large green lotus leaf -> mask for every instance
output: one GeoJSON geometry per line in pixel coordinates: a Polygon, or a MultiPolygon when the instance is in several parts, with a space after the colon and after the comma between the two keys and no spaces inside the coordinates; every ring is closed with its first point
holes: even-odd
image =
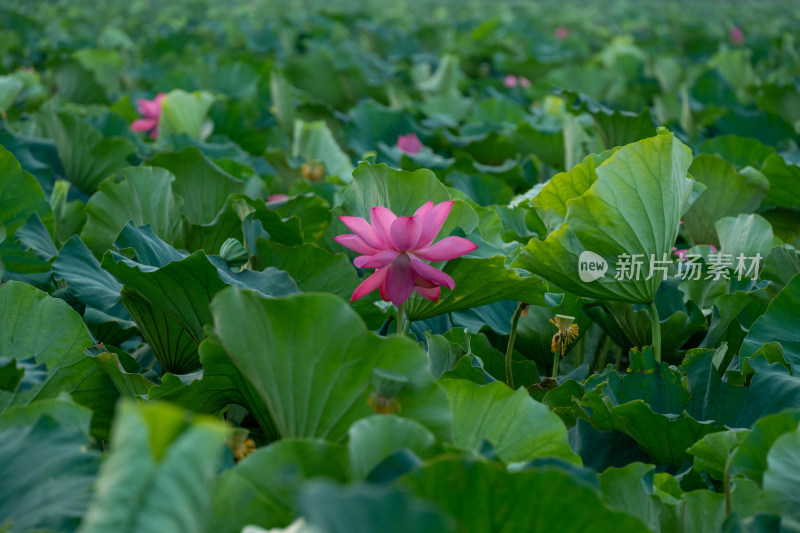
{"type": "Polygon", "coordinates": [[[553,531],[580,531],[585,533],[614,531],[621,532],[644,532],[649,531],[642,522],[626,514],[609,510],[603,504],[598,490],[592,485],[560,468],[544,467],[512,473],[500,466],[477,460],[454,458],[436,460],[408,474],[401,482],[419,496],[437,504],[458,521],[458,532],[491,533],[526,531],[532,533],[549,533],[553,531]]]}
{"type": "Polygon", "coordinates": [[[444,514],[435,506],[428,502],[395,488],[384,487],[367,484],[346,488],[323,481],[316,481],[303,488],[299,497],[300,513],[307,522],[307,529],[298,529],[304,533],[316,532],[335,533],[370,533],[374,532],[391,533],[452,533],[456,531],[452,519],[444,514]]]}
{"type": "Polygon", "coordinates": [[[655,466],[635,462],[620,468],[609,468],[602,472],[598,477],[603,495],[603,503],[610,509],[622,512],[640,519],[652,531],[671,531],[670,525],[674,527],[674,509],[655,494],[654,479],[655,466]]]}
{"type": "Polygon", "coordinates": [[[297,246],[286,246],[260,237],[256,242],[257,249],[255,255],[262,266],[271,266],[287,272],[297,284],[300,289],[305,292],[330,292],[348,300],[360,281],[355,269],[350,260],[344,253],[332,253],[313,244],[304,244],[297,246]]]}
{"type": "Polygon", "coordinates": [[[65,173],[65,178],[88,195],[94,193],[105,179],[129,165],[127,158],[136,151],[135,145],[130,141],[121,137],[105,138],[99,130],[75,115],[50,111],[42,116],[46,131],[53,140],[65,173]]]}
{"type": "Polygon", "coordinates": [[[762,258],[766,257],[773,246],[781,244],[775,240],[771,225],[762,216],[755,214],[741,214],[736,217],[726,217],[719,220],[714,224],[720,243],[720,252],[724,254],[730,254],[732,259],[732,272],[735,277],[739,256],[743,254],[745,260],[742,273],[743,277],[754,277],[753,273],[744,276],[751,265],[752,259],[758,255],[762,258]]]}
{"type": "Polygon", "coordinates": [[[182,199],[174,194],[174,176],[164,169],[142,166],[127,168],[101,184],[98,191],[92,196],[87,204],[87,221],[81,233],[81,238],[92,251],[99,255],[109,248],[128,221],[132,221],[137,226],[148,224],[158,236],[169,242],[175,242],[181,230],[181,215],[182,199]]]}
{"type": "Polygon", "coordinates": [[[747,357],[753,355],[765,344],[776,341],[780,343],[780,347],[785,361],[790,364],[795,372],[800,370],[800,331],[790,326],[796,319],[800,303],[800,274],[796,274],[791,280],[770,303],[766,311],[752,326],[743,341],[740,351],[740,357],[747,357]]]}
{"type": "Polygon", "coordinates": [[[98,452],[89,448],[89,438],[86,432],[67,424],[63,425],[54,418],[43,416],[30,423],[0,429],[0,472],[3,482],[0,486],[0,527],[11,533],[35,531],[74,531],[85,511],[91,495],[96,473],[100,462],[98,452]]]}
{"type": "Polygon", "coordinates": [[[204,325],[211,324],[210,302],[214,295],[230,284],[253,288],[269,296],[276,296],[296,292],[296,287],[286,273],[273,269],[258,273],[250,271],[234,274],[227,272],[211,262],[203,252],[198,251],[178,261],[173,261],[163,266],[155,267],[143,263],[139,256],[137,262],[110,250],[103,258],[102,267],[124,283],[121,301],[136,322],[154,353],[167,371],[181,374],[197,370],[200,366],[197,354],[197,345],[205,338],[204,325]]]}
{"type": "Polygon", "coordinates": [[[213,492],[208,530],[220,533],[239,533],[245,525],[255,525],[265,528],[285,527],[294,519],[298,510],[297,495],[307,480],[318,478],[326,478],[342,483],[350,481],[347,453],[344,446],[316,439],[287,439],[259,449],[220,476],[213,492]]]}
{"type": "Polygon", "coordinates": [[[220,463],[228,429],[225,425],[216,420],[199,417],[190,420],[182,409],[163,403],[138,404],[127,401],[120,403],[114,426],[108,457],[100,469],[95,491],[79,533],[103,533],[111,531],[122,533],[152,533],[170,531],[206,531],[211,493],[211,485],[220,463]]]}
{"type": "Polygon", "coordinates": [[[292,156],[306,161],[315,160],[324,163],[326,176],[336,176],[345,182],[350,181],[354,167],[348,155],[341,150],[325,121],[306,122],[296,118],[294,125],[294,130],[292,150],[292,156]]]}
{"type": "Polygon", "coordinates": [[[708,473],[713,478],[720,481],[724,479],[724,473],[732,451],[749,435],[750,431],[746,430],[729,430],[706,435],[686,451],[693,456],[693,464],[696,471],[708,473]]]}
{"type": "Polygon", "coordinates": [[[652,253],[659,261],[663,256],[670,257],[679,227],[678,221],[688,205],[694,182],[685,176],[691,162],[691,151],[671,134],[663,134],[623,147],[596,168],[597,179],[584,194],[569,201],[565,223],[542,241],[534,237],[512,265],[532,271],[561,286],[569,287],[578,295],[638,303],[651,303],[661,280],[657,274],[647,281],[644,274],[637,280],[616,280],[615,275],[619,273],[616,264],[618,256],[625,254],[642,254],[646,262],[652,253]],[[579,276],[579,256],[586,251],[599,255],[609,266],[603,278],[584,283],[579,276]]]}
{"type": "Polygon", "coordinates": [[[350,470],[354,479],[364,479],[376,465],[395,452],[402,449],[406,449],[423,458],[429,455],[429,451],[436,441],[432,432],[418,422],[414,420],[393,415],[374,415],[357,421],[348,429],[348,451],[350,470]]]}
{"type": "Polygon", "coordinates": [[[249,379],[264,401],[282,437],[322,437],[335,442],[344,439],[347,430],[354,421],[372,413],[368,400],[372,391],[373,369],[378,368],[403,374],[409,381],[396,397],[404,416],[418,420],[440,437],[449,437],[451,413],[442,391],[432,382],[425,353],[406,337],[381,338],[370,332],[352,308],[336,296],[323,294],[303,294],[275,300],[266,299],[254,293],[233,288],[222,291],[211,304],[216,334],[239,369],[249,379]]]}
{"type": "Polygon", "coordinates": [[[797,489],[797,481],[800,474],[800,426],[793,431],[787,432],[777,438],[767,454],[767,467],[763,475],[763,490],[759,504],[760,509],[783,516],[790,517],[796,521],[800,521],[800,493],[797,489]]]}
{"type": "Polygon", "coordinates": [[[529,203],[536,208],[543,220],[551,231],[557,228],[563,224],[567,215],[567,202],[584,194],[597,179],[596,168],[614,154],[618,149],[612,149],[601,153],[588,155],[584,160],[567,171],[556,175],[547,182],[529,203]]]}
{"type": "Polygon", "coordinates": [[[246,408],[256,421],[267,439],[274,440],[279,437],[265,405],[251,384],[242,375],[230,359],[219,341],[211,335],[201,342],[198,348],[199,360],[203,367],[202,376],[187,383],[180,377],[170,373],[164,374],[159,385],[150,388],[148,398],[152,400],[161,399],[198,413],[219,415],[232,403],[246,408]]]}
{"type": "MultiPolygon", "coordinates": [[[[362,217],[368,220],[371,207],[380,206],[387,207],[398,216],[411,216],[421,205],[432,200],[435,204],[452,199],[449,192],[432,171],[423,169],[412,172],[394,170],[384,164],[373,165],[363,161],[353,172],[353,181],[342,194],[342,203],[333,211],[337,214],[362,217]]],[[[473,208],[462,200],[456,199],[450,214],[438,237],[448,236],[457,227],[461,228],[467,235],[477,227],[479,220],[473,208]]]]}
{"type": "Polygon", "coordinates": [[[217,166],[196,147],[189,147],[178,152],[157,154],[146,163],[155,167],[161,167],[169,171],[176,178],[172,186],[174,193],[183,198],[182,213],[186,215],[189,221],[194,224],[207,224],[213,221],[224,205],[229,195],[233,193],[240,193],[244,191],[244,182],[232,176],[217,166]]]}
{"type": "Polygon", "coordinates": [[[543,281],[537,276],[523,275],[516,269],[505,267],[506,257],[499,255],[487,258],[479,258],[465,257],[447,262],[442,270],[450,275],[456,283],[452,291],[446,290],[436,303],[414,294],[404,305],[408,318],[412,320],[422,320],[446,313],[474,308],[503,300],[515,300],[533,304],[542,304],[545,288],[543,281]]]}
{"type": "Polygon", "coordinates": [[[679,465],[689,458],[686,449],[708,433],[721,430],[719,426],[698,421],[685,412],[688,393],[682,384],[682,374],[665,364],[657,363],[653,360],[651,351],[648,347],[642,355],[632,351],[632,371],[622,377],[611,369],[589,379],[586,384],[587,390],[580,402],[581,409],[576,414],[590,422],[594,428],[603,431],[615,430],[630,435],[648,454],[656,463],[670,463],[679,465]]]}
{"type": "Polygon", "coordinates": [[[738,168],[749,166],[756,168],[761,168],[768,158],[775,153],[775,149],[761,144],[758,140],[751,138],[740,137],[733,135],[719,135],[705,140],[700,147],[700,152],[717,155],[726,161],[738,168]]]}
{"type": "Polygon", "coordinates": [[[75,295],[84,303],[100,310],[107,310],[115,306],[119,301],[122,285],[109,273],[101,268],[100,264],[80,238],[76,235],[71,238],[63,245],[53,266],[54,277],[58,280],[64,280],[75,295]]]}
{"type": "Polygon", "coordinates": [[[770,182],[770,189],[764,203],[777,207],[800,208],[800,166],[786,162],[783,157],[777,154],[774,154],[767,158],[761,170],[770,182]]]}
{"type": "Polygon", "coordinates": [[[707,154],[702,154],[694,159],[689,172],[698,182],[706,185],[706,189],[692,205],[683,217],[684,227],[695,244],[719,244],[714,226],[715,222],[724,217],[736,216],[742,213],[750,213],[757,209],[769,188],[769,183],[762,173],[750,166],[739,171],[732,165],[720,157],[707,154]]]}
{"type": "Polygon", "coordinates": [[[46,365],[47,377],[32,387],[14,392],[0,391],[0,413],[13,406],[28,405],[39,400],[55,398],[63,392],[70,393],[76,402],[93,409],[92,434],[106,439],[113,411],[113,404],[118,395],[111,380],[84,352],[93,342],[79,314],[71,309],[63,300],[53,298],[29,285],[11,281],[0,287],[0,322],[3,326],[0,330],[0,356],[22,359],[33,357],[37,365],[46,365]]]}
{"type": "Polygon", "coordinates": [[[194,138],[200,138],[203,134],[203,124],[207,114],[216,98],[210,93],[203,91],[188,92],[181,90],[173,90],[166,95],[161,103],[161,113],[159,123],[159,135],[165,136],[184,133],[194,138]]]}
{"type": "Polygon", "coordinates": [[[544,405],[536,401],[522,388],[513,391],[500,381],[484,385],[478,385],[467,380],[447,379],[440,382],[447,392],[453,411],[453,440],[455,444],[466,449],[479,450],[484,440],[489,441],[505,463],[525,461],[538,457],[556,457],[580,464],[580,459],[569,447],[566,428],[561,420],[544,405]]]}
{"type": "Polygon", "coordinates": [[[50,235],[54,232],[54,218],[53,213],[36,178],[22,169],[19,163],[9,151],[0,146],[0,207],[0,244],[0,277],[4,277],[2,271],[4,266],[7,272],[26,273],[34,272],[45,273],[49,272],[49,264],[38,257],[36,253],[15,242],[14,235],[28,220],[34,214],[38,215],[50,235]]]}
{"type": "Polygon", "coordinates": [[[763,474],[768,468],[767,456],[775,441],[782,435],[795,431],[800,423],[800,410],[795,409],[765,416],[755,422],[751,431],[744,439],[736,450],[731,463],[731,475],[742,474],[756,481],[760,484],[763,479],[763,474]]]}

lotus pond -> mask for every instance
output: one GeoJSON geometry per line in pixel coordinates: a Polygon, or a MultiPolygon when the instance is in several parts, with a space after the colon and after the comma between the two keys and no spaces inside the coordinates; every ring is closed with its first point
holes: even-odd
{"type": "Polygon", "coordinates": [[[800,531],[800,9],[792,2],[514,2],[190,0],[54,1],[3,2],[0,11],[0,532],[158,533],[725,532],[800,531]]]}

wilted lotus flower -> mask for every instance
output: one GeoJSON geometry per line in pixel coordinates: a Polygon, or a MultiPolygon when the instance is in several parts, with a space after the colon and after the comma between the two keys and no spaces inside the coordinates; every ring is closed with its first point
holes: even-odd
{"type": "Polygon", "coordinates": [[[158,135],[158,127],[161,111],[162,101],[166,95],[163,93],[159,93],[154,100],[138,99],[137,104],[139,112],[144,118],[135,120],[130,126],[131,130],[141,132],[150,131],[150,136],[155,140],[158,135]]]}
{"type": "Polygon", "coordinates": [[[744,34],[742,30],[739,27],[735,26],[729,30],[729,37],[732,44],[737,45],[743,45],[745,41],[744,34]]]}
{"type": "Polygon", "coordinates": [[[398,217],[389,209],[381,206],[373,207],[370,212],[370,223],[361,217],[343,216],[338,218],[355,233],[336,236],[334,241],[363,255],[356,258],[353,263],[360,268],[375,268],[375,272],[364,280],[354,291],[351,302],[379,288],[382,299],[401,306],[415,291],[425,298],[434,301],[439,300],[441,284],[453,290],[455,281],[448,275],[423,261],[437,262],[451,260],[476,250],[478,246],[463,237],[449,236],[432,245],[434,239],[441,229],[453,205],[451,200],[434,205],[431,200],[421,206],[411,217],[398,217]]]}
{"type": "Polygon", "coordinates": [[[411,134],[402,135],[398,136],[397,143],[397,147],[404,152],[411,154],[415,154],[419,153],[423,149],[423,145],[415,133],[409,133],[411,134]]]}
{"type": "Polygon", "coordinates": [[[567,38],[569,34],[569,29],[564,26],[560,26],[556,28],[555,33],[555,37],[560,40],[563,40],[567,38]]]}
{"type": "Polygon", "coordinates": [[[513,88],[517,86],[518,81],[516,76],[515,75],[509,74],[503,79],[503,85],[507,88],[513,88]]]}

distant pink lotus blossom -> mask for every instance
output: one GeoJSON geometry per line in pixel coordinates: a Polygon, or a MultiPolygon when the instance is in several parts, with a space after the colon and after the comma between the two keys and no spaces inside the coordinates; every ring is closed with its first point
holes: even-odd
{"type": "Polygon", "coordinates": [[[530,80],[525,77],[521,76],[520,75],[518,79],[520,87],[526,89],[531,87],[531,84],[530,80]]]}
{"type": "Polygon", "coordinates": [[[563,40],[567,38],[569,34],[569,29],[564,26],[560,26],[555,29],[555,37],[560,40],[563,40]]]}
{"type": "Polygon", "coordinates": [[[513,88],[517,86],[518,82],[517,77],[514,75],[510,74],[506,76],[505,76],[503,80],[503,85],[507,88],[513,88]]]}
{"type": "Polygon", "coordinates": [[[410,217],[397,217],[390,209],[381,206],[373,207],[370,212],[370,223],[361,217],[343,216],[338,218],[354,233],[336,236],[334,241],[361,254],[353,263],[359,268],[375,268],[375,272],[366,278],[353,292],[351,302],[378,289],[382,298],[400,307],[415,291],[423,297],[433,301],[439,300],[442,284],[452,290],[456,284],[450,276],[425,262],[429,261],[436,262],[451,260],[474,251],[478,246],[467,239],[451,235],[432,245],[433,241],[441,229],[451,210],[453,201],[446,201],[435,205],[431,200],[424,204],[410,217]]]}
{"type": "Polygon", "coordinates": [[[133,122],[130,127],[133,131],[143,132],[150,131],[151,138],[156,139],[158,135],[158,128],[161,111],[162,101],[166,95],[165,93],[159,93],[154,100],[138,99],[137,102],[138,111],[144,118],[138,119],[133,122]]]}
{"type": "Polygon", "coordinates": [[[419,153],[423,149],[423,145],[415,133],[409,133],[411,134],[402,135],[398,136],[397,143],[397,147],[404,152],[411,154],[415,154],[419,153]]]}
{"type": "Polygon", "coordinates": [[[737,45],[743,45],[745,42],[745,37],[743,31],[737,26],[733,26],[729,31],[729,38],[732,44],[737,45]]]}
{"type": "Polygon", "coordinates": [[[273,202],[286,201],[290,199],[290,196],[285,194],[273,194],[275,195],[270,195],[267,200],[269,202],[273,202]]]}
{"type": "MultiPolygon", "coordinates": [[[[674,255],[680,259],[685,261],[688,253],[690,249],[678,249],[677,247],[673,247],[673,251],[674,255]]],[[[714,253],[718,252],[717,248],[713,244],[709,244],[710,250],[714,253]]]]}

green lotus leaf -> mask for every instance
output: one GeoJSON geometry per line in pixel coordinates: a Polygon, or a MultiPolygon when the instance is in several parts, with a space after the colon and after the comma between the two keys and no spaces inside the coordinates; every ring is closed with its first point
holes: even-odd
{"type": "Polygon", "coordinates": [[[203,131],[205,118],[217,97],[205,91],[197,91],[189,93],[182,90],[173,90],[168,93],[161,102],[161,114],[159,122],[159,135],[166,136],[183,133],[195,138],[204,138],[208,133],[203,131]]]}
{"type": "Polygon", "coordinates": [[[204,531],[210,509],[211,485],[220,463],[228,428],[219,421],[199,416],[189,419],[181,408],[162,403],[137,404],[128,400],[120,404],[110,444],[110,453],[100,469],[95,492],[79,531],[85,533],[116,531],[122,533],[135,533],[153,531],[204,531]]]}
{"type": "Polygon", "coordinates": [[[531,398],[524,389],[513,391],[500,381],[481,386],[463,379],[448,379],[440,382],[447,392],[453,411],[453,440],[456,445],[471,450],[478,450],[485,439],[494,446],[499,457],[506,462],[526,461],[538,457],[556,457],[580,464],[580,459],[568,446],[566,428],[562,421],[545,406],[531,398]]]}
{"type": "Polygon", "coordinates": [[[16,274],[39,273],[45,282],[49,276],[50,265],[38,256],[36,252],[16,243],[14,236],[26,223],[33,214],[38,215],[50,236],[54,231],[54,218],[53,213],[36,178],[22,169],[19,163],[9,151],[0,146],[0,175],[4,176],[0,182],[0,226],[4,231],[4,239],[0,239],[0,273],[5,268],[6,272],[0,276],[7,278],[16,274]]]}
{"type": "Polygon", "coordinates": [[[617,263],[619,256],[638,254],[646,262],[652,255],[657,260],[670,256],[678,232],[679,220],[688,205],[693,186],[692,180],[685,177],[691,161],[691,151],[671,134],[663,134],[623,147],[595,168],[597,178],[584,193],[568,201],[564,224],[542,241],[534,237],[512,265],[529,270],[579,295],[638,303],[651,303],[662,278],[657,273],[647,280],[648,264],[643,265],[643,272],[637,281],[635,272],[628,272],[617,263]],[[581,264],[606,262],[607,270],[604,276],[593,281],[582,281],[579,272],[581,264]],[[594,254],[591,259],[580,259],[584,251],[594,254]],[[631,274],[634,279],[615,279],[618,274],[622,277],[631,274]]]}
{"type": "Polygon", "coordinates": [[[235,178],[216,165],[195,147],[189,147],[178,152],[158,154],[147,162],[150,166],[165,168],[175,179],[172,187],[174,192],[184,200],[180,210],[193,224],[207,224],[213,221],[222,208],[230,194],[244,192],[244,182],[235,178]]]}
{"type": "Polygon", "coordinates": [[[476,460],[445,458],[431,462],[402,478],[401,485],[409,487],[417,495],[439,505],[442,510],[449,513],[458,521],[458,532],[482,532],[493,533],[523,531],[534,533],[550,533],[555,528],[560,531],[603,532],[609,531],[630,532],[645,532],[649,530],[642,522],[624,513],[609,510],[603,504],[597,488],[557,467],[542,467],[511,473],[501,466],[476,460]],[[575,502],[580,502],[580,508],[575,508],[575,502]]]}
{"type": "Polygon", "coordinates": [[[800,368],[800,332],[793,328],[787,327],[792,321],[800,306],[800,274],[796,274],[770,303],[766,311],[752,326],[743,341],[740,353],[740,357],[747,357],[756,353],[763,345],[775,341],[779,342],[783,357],[786,363],[790,364],[796,373],[800,368]]]}
{"type": "Polygon", "coordinates": [[[53,140],[67,180],[87,194],[93,194],[105,179],[129,165],[127,158],[135,152],[135,145],[127,139],[120,137],[107,138],[97,129],[76,115],[50,111],[42,116],[45,129],[53,140]]]}
{"type": "Polygon", "coordinates": [[[169,242],[174,242],[179,236],[181,229],[181,219],[182,199],[174,194],[174,176],[164,169],[141,166],[127,168],[101,184],[98,191],[92,196],[87,204],[87,221],[81,233],[81,238],[92,251],[99,255],[109,248],[128,221],[132,221],[137,226],[148,224],[158,236],[169,242]]]}
{"type": "Polygon", "coordinates": [[[84,428],[72,427],[68,419],[62,421],[63,409],[50,415],[38,416],[34,421],[0,429],[0,474],[4,480],[0,488],[0,523],[12,533],[31,531],[74,531],[86,511],[100,461],[98,451],[89,449],[88,420],[84,428]]]}
{"type": "Polygon", "coordinates": [[[414,420],[393,415],[375,415],[356,421],[348,431],[348,442],[347,446],[351,473],[354,479],[364,479],[374,467],[397,450],[406,449],[423,458],[430,454],[431,449],[435,442],[435,437],[428,429],[414,420]]]}
{"type": "Polygon", "coordinates": [[[28,405],[36,401],[55,398],[62,393],[69,393],[77,403],[93,409],[92,429],[93,435],[106,436],[113,410],[113,403],[118,395],[111,380],[84,352],[93,342],[80,316],[63,301],[53,298],[31,286],[17,282],[9,282],[0,287],[0,321],[5,325],[0,330],[0,357],[28,358],[33,356],[37,365],[46,365],[46,378],[25,390],[18,389],[14,392],[0,391],[0,412],[13,406],[28,405]]]}
{"type": "Polygon", "coordinates": [[[720,244],[713,224],[724,217],[736,216],[742,213],[751,213],[759,207],[769,188],[769,183],[762,173],[750,166],[738,171],[728,162],[717,156],[701,154],[693,162],[688,172],[699,182],[705,185],[706,189],[692,205],[683,217],[684,227],[695,244],[720,244]]]}
{"type": "Polygon", "coordinates": [[[349,533],[354,531],[396,533],[404,533],[412,531],[416,533],[451,533],[455,532],[453,520],[431,503],[395,488],[382,487],[368,484],[347,488],[328,482],[319,481],[310,484],[301,491],[299,499],[301,513],[308,523],[305,533],[312,531],[325,531],[331,533],[349,533]]]}
{"type": "Polygon", "coordinates": [[[347,464],[347,454],[344,446],[317,439],[287,439],[257,450],[234,467],[221,475],[215,487],[211,502],[208,530],[223,533],[240,533],[245,525],[255,525],[265,528],[275,528],[289,525],[298,512],[297,496],[308,480],[326,478],[336,482],[345,483],[350,480],[347,464]]]}
{"type": "Polygon", "coordinates": [[[223,291],[214,300],[211,307],[216,334],[240,371],[247,377],[265,403],[281,437],[320,437],[335,442],[343,440],[350,424],[372,413],[368,399],[373,392],[372,373],[375,367],[404,374],[410,381],[394,398],[401,408],[400,415],[419,421],[439,437],[449,436],[451,414],[443,393],[432,381],[424,352],[406,337],[381,338],[367,331],[363,322],[347,303],[333,295],[307,294],[272,300],[234,288],[223,291]]]}

